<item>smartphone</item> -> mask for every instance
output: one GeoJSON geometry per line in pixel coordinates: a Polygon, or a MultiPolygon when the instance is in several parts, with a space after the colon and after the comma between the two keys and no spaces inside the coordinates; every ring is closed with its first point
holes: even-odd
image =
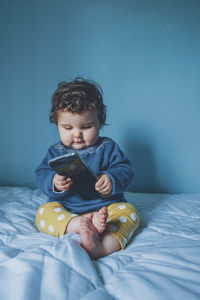
{"type": "Polygon", "coordinates": [[[67,154],[51,159],[48,163],[49,165],[57,174],[65,176],[68,178],[71,178],[72,182],[73,182],[71,187],[76,191],[95,191],[95,183],[97,182],[97,178],[96,174],[92,171],[80,156],[76,153],[69,153],[71,154],[67,154]]]}

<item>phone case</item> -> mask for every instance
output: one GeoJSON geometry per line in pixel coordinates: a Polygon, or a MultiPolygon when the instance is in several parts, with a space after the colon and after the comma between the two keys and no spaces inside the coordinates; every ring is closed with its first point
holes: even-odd
{"type": "Polygon", "coordinates": [[[67,177],[71,178],[71,179],[73,183],[71,187],[76,191],[95,191],[95,184],[97,181],[97,177],[94,173],[81,158],[77,153],[70,153],[72,154],[68,154],[57,157],[53,159],[49,160],[48,164],[57,174],[66,176],[67,177]]]}

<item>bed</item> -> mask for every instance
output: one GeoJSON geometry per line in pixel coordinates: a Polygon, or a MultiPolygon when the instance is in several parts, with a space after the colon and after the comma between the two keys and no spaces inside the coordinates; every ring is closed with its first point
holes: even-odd
{"type": "Polygon", "coordinates": [[[80,236],[74,233],[57,238],[38,232],[34,223],[34,219],[37,208],[48,200],[38,189],[33,190],[25,187],[0,187],[0,300],[33,300],[37,299],[46,300],[94,300],[127,300],[138,299],[168,300],[179,299],[195,300],[200,299],[200,194],[158,194],[136,193],[126,192],[126,199],[138,208],[141,220],[140,226],[124,251],[120,251],[95,261],[91,261],[87,254],[80,246],[80,236]]]}

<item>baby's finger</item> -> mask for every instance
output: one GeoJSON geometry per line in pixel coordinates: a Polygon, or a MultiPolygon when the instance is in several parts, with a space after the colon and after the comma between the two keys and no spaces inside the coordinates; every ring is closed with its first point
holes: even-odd
{"type": "Polygon", "coordinates": [[[99,188],[100,187],[104,184],[104,179],[101,177],[100,177],[95,185],[95,187],[99,188]]]}
{"type": "Polygon", "coordinates": [[[67,191],[70,187],[72,183],[69,183],[65,184],[65,186],[63,186],[63,191],[67,191]]]}
{"type": "Polygon", "coordinates": [[[101,192],[102,194],[106,193],[107,194],[111,193],[112,189],[112,185],[109,181],[108,183],[101,187],[101,192]]]}
{"type": "Polygon", "coordinates": [[[67,183],[66,184],[66,181],[64,185],[57,184],[56,187],[58,190],[63,191],[67,191],[70,187],[72,183],[71,181],[67,183]]]}
{"type": "Polygon", "coordinates": [[[66,177],[64,176],[58,175],[60,174],[55,174],[54,179],[54,181],[58,181],[58,182],[66,180],[66,177]]]}
{"type": "Polygon", "coordinates": [[[55,178],[57,179],[55,180],[62,181],[66,180],[66,176],[63,176],[59,175],[55,178]]]}
{"type": "Polygon", "coordinates": [[[72,182],[70,178],[67,178],[67,179],[59,182],[60,185],[64,187],[69,185],[68,184],[72,185],[71,184],[72,182]]]}
{"type": "Polygon", "coordinates": [[[107,187],[106,186],[103,186],[99,187],[95,187],[98,192],[101,193],[105,192],[107,189],[107,187]]]}
{"type": "Polygon", "coordinates": [[[107,187],[105,187],[99,191],[101,192],[99,193],[106,194],[104,193],[109,193],[109,189],[110,191],[109,187],[105,186],[107,187]]]}
{"type": "Polygon", "coordinates": [[[56,180],[55,183],[56,185],[63,186],[67,183],[66,182],[65,180],[59,181],[61,180],[56,180]]]}
{"type": "Polygon", "coordinates": [[[68,183],[72,183],[72,182],[71,178],[67,178],[66,181],[68,183]]]}

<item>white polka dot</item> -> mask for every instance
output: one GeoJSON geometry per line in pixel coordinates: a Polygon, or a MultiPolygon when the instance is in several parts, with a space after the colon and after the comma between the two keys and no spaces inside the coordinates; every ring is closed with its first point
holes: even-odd
{"type": "Polygon", "coordinates": [[[50,232],[54,232],[54,227],[51,225],[49,225],[48,229],[50,232]]]}
{"type": "Polygon", "coordinates": [[[126,217],[122,216],[119,218],[120,222],[124,223],[128,222],[127,221],[126,217]]]}
{"type": "Polygon", "coordinates": [[[136,221],[136,217],[134,213],[131,213],[131,219],[134,221],[136,221]]]}
{"type": "Polygon", "coordinates": [[[120,205],[119,208],[121,209],[125,209],[126,207],[126,205],[120,205]]]}
{"type": "Polygon", "coordinates": [[[118,228],[116,227],[118,226],[112,225],[110,226],[109,227],[110,231],[112,232],[116,232],[118,228]]]}
{"type": "Polygon", "coordinates": [[[66,217],[64,216],[66,215],[62,214],[58,216],[57,219],[58,220],[60,221],[64,219],[66,217]]]}
{"type": "Polygon", "coordinates": [[[44,208],[42,208],[44,207],[40,208],[39,213],[41,216],[44,212],[44,208]]]}
{"type": "Polygon", "coordinates": [[[134,232],[132,230],[129,234],[129,239],[131,239],[133,235],[134,232]]]}
{"type": "Polygon", "coordinates": [[[72,214],[72,217],[78,216],[78,214],[72,214]]]}
{"type": "Polygon", "coordinates": [[[124,248],[127,243],[127,239],[125,237],[123,240],[123,244],[124,248]]]}
{"type": "Polygon", "coordinates": [[[53,210],[57,212],[59,212],[63,210],[59,207],[57,207],[53,210]]]}
{"type": "Polygon", "coordinates": [[[40,221],[40,225],[43,229],[45,226],[45,221],[43,220],[40,221]]]}

